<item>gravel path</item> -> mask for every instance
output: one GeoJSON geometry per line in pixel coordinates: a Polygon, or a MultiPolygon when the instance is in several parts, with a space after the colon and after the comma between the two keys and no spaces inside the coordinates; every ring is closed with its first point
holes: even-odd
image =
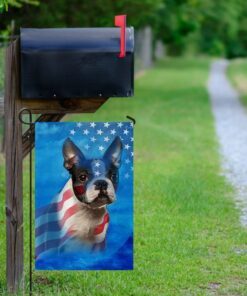
{"type": "Polygon", "coordinates": [[[222,157],[222,161],[223,173],[236,190],[236,204],[241,210],[241,223],[247,228],[247,113],[243,106],[241,105],[238,94],[232,86],[226,76],[226,71],[228,64],[228,62],[224,60],[213,62],[208,83],[208,90],[211,98],[213,113],[214,113],[216,130],[220,145],[220,150],[222,157]]]}

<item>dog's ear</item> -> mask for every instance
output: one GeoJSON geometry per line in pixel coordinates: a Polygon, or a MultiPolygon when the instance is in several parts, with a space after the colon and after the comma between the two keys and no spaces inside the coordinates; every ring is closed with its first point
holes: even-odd
{"type": "Polygon", "coordinates": [[[67,138],[64,143],[62,148],[64,160],[64,167],[69,170],[73,167],[74,164],[78,163],[79,160],[85,159],[84,155],[83,154],[80,149],[76,146],[70,138],[67,138]]]}
{"type": "Polygon", "coordinates": [[[117,168],[119,168],[121,164],[121,160],[122,150],[123,147],[121,139],[117,136],[111,144],[107,150],[104,155],[104,159],[108,160],[112,164],[117,168]]]}

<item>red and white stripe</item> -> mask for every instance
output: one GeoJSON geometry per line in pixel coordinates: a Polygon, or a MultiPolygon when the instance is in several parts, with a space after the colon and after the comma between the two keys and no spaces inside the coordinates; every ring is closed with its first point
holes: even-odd
{"type": "MultiPolygon", "coordinates": [[[[36,229],[40,228],[45,230],[37,235],[36,236],[36,250],[38,250],[36,253],[37,256],[51,249],[59,248],[66,243],[67,240],[72,238],[75,234],[75,230],[78,225],[75,225],[75,215],[80,209],[80,203],[75,196],[72,188],[72,181],[70,178],[62,190],[58,195],[53,205],[56,207],[56,211],[50,212],[48,207],[47,212],[40,216],[36,220],[36,229]],[[54,231],[51,226],[55,224],[54,223],[60,226],[54,231]]],[[[103,218],[101,223],[94,228],[93,233],[94,234],[93,239],[94,244],[102,243],[105,239],[106,234],[109,223],[109,215],[110,214],[106,213],[103,218]]]]}

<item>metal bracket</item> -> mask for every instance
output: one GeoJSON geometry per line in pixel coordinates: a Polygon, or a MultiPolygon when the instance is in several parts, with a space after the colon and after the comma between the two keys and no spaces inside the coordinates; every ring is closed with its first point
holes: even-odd
{"type": "MultiPolygon", "coordinates": [[[[27,137],[29,140],[30,149],[29,156],[29,244],[30,242],[29,249],[29,295],[32,295],[32,283],[33,285],[32,278],[32,226],[33,222],[32,207],[32,185],[33,181],[32,168],[32,148],[31,150],[32,144],[31,129],[29,129],[29,133],[28,133],[27,137]]],[[[24,108],[19,111],[19,119],[21,123],[27,125],[32,126],[35,124],[32,120],[32,112],[29,108],[24,108]],[[24,121],[22,117],[26,112],[29,116],[29,122],[24,121]]]]}
{"type": "Polygon", "coordinates": [[[137,124],[136,123],[136,120],[132,117],[127,115],[126,118],[132,121],[133,125],[137,124]]]}
{"type": "Polygon", "coordinates": [[[30,126],[34,124],[34,122],[32,122],[32,111],[30,109],[26,108],[22,108],[19,112],[19,119],[21,123],[26,125],[30,125],[30,126]],[[25,112],[29,115],[29,122],[25,122],[22,117],[23,116],[25,112]]]}

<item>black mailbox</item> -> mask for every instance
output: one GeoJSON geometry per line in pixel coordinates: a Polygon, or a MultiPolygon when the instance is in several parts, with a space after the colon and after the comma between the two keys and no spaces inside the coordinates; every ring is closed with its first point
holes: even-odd
{"type": "Polygon", "coordinates": [[[72,98],[107,97],[127,97],[133,95],[134,61],[134,29],[132,27],[126,28],[125,35],[125,46],[126,54],[123,58],[119,56],[120,48],[120,28],[77,28],[55,29],[21,29],[21,98],[28,99],[40,98],[44,99],[61,98],[61,99],[72,98]]]}

